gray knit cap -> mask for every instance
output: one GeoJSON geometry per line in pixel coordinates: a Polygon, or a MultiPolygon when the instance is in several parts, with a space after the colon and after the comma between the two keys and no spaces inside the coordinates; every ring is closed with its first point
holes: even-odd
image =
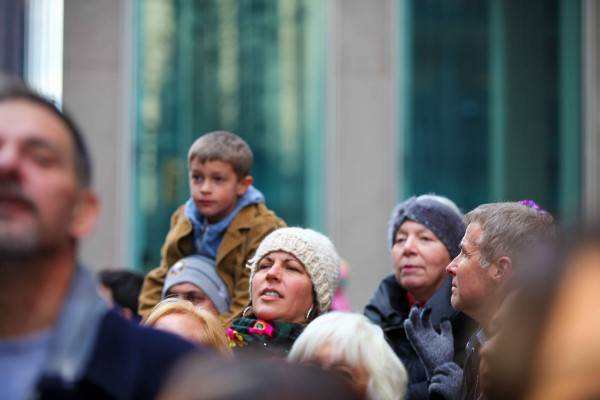
{"type": "Polygon", "coordinates": [[[398,204],[393,211],[390,221],[389,228],[389,238],[390,246],[393,246],[395,236],[399,228],[404,221],[409,220],[422,224],[434,233],[437,237],[446,247],[452,260],[460,252],[459,245],[465,233],[465,225],[463,221],[463,215],[455,204],[450,200],[443,196],[431,195],[422,195],[417,197],[413,196],[403,202],[398,204]]]}
{"type": "Polygon", "coordinates": [[[258,262],[268,254],[277,251],[283,251],[296,257],[306,269],[311,279],[316,297],[319,314],[328,311],[331,305],[333,295],[337,285],[340,273],[340,259],[334,246],[328,237],[314,230],[294,227],[276,229],[265,237],[258,247],[254,256],[249,262],[248,267],[251,271],[250,280],[250,298],[252,298],[252,282],[258,262]]]}
{"type": "Polygon", "coordinates": [[[222,314],[229,311],[230,302],[230,298],[228,290],[221,278],[217,275],[215,261],[209,258],[198,255],[192,255],[179,260],[168,271],[162,291],[162,297],[165,297],[169,289],[175,285],[182,283],[190,283],[202,289],[206,295],[210,298],[218,312],[222,314]]]}

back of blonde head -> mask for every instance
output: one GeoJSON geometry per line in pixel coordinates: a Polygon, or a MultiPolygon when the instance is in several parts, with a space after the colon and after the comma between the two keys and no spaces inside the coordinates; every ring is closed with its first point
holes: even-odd
{"type": "Polygon", "coordinates": [[[173,298],[167,298],[157,304],[151,312],[143,322],[143,325],[153,327],[159,319],[167,315],[174,314],[181,314],[188,315],[197,320],[203,328],[195,333],[199,344],[212,348],[225,355],[231,355],[231,350],[227,342],[225,329],[216,316],[205,310],[195,306],[190,301],[173,298]]]}

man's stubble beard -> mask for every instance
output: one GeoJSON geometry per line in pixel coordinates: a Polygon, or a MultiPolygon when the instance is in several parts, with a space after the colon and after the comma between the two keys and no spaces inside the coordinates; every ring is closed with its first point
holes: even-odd
{"type": "Polygon", "coordinates": [[[41,230],[42,225],[37,207],[33,201],[27,196],[23,192],[21,187],[17,182],[1,182],[0,198],[7,198],[11,201],[20,203],[27,211],[20,216],[18,215],[24,211],[16,213],[10,209],[0,210],[0,268],[6,264],[11,264],[12,262],[31,258],[40,250],[41,230]]]}
{"type": "Polygon", "coordinates": [[[35,257],[35,255],[41,252],[40,243],[40,236],[39,224],[36,217],[28,222],[28,227],[19,226],[17,227],[11,227],[10,224],[4,224],[0,219],[0,269],[4,265],[12,264],[12,262],[30,259],[35,257]]]}

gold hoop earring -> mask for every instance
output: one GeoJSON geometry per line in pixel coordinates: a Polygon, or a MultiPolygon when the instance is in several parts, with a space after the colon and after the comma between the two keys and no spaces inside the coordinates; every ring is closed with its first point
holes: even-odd
{"type": "Polygon", "coordinates": [[[245,307],[242,312],[242,317],[246,317],[247,314],[252,310],[252,306],[250,305],[246,307],[245,307]]]}
{"type": "Polygon", "coordinates": [[[313,306],[312,304],[308,311],[305,318],[305,321],[308,321],[310,317],[313,310],[313,306]]]}

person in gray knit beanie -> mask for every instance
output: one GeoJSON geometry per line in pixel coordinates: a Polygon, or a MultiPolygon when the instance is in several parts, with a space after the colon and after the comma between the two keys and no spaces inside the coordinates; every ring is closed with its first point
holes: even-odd
{"type": "Polygon", "coordinates": [[[250,296],[252,300],[252,283],[257,270],[258,263],[268,254],[278,251],[289,253],[302,263],[312,282],[317,309],[314,310],[315,316],[329,310],[339,277],[340,271],[340,258],[333,244],[328,237],[314,230],[295,227],[279,228],[269,234],[260,244],[254,256],[249,262],[250,274],[250,296]]]}
{"type": "MultiPolygon", "coordinates": [[[[462,365],[465,353],[465,346],[469,336],[475,328],[474,322],[463,314],[453,309],[450,304],[451,280],[445,269],[459,253],[459,245],[465,231],[462,213],[452,201],[442,196],[427,194],[410,198],[398,204],[394,209],[389,222],[388,237],[393,264],[394,274],[383,279],[365,310],[365,316],[382,328],[394,350],[408,370],[409,381],[406,399],[413,400],[429,398],[428,386],[435,360],[422,360],[413,347],[413,338],[428,328],[435,334],[434,339],[451,337],[455,340],[447,346],[438,348],[441,357],[453,359],[458,365],[462,365]],[[411,320],[416,322],[405,332],[405,324],[411,320]],[[417,331],[415,335],[406,335],[417,331]]],[[[433,340],[429,337],[423,336],[424,341],[433,340]]]]}
{"type": "Polygon", "coordinates": [[[215,261],[207,257],[197,255],[193,255],[181,259],[172,266],[167,274],[162,291],[162,298],[171,297],[177,297],[188,300],[197,306],[205,308],[212,313],[216,315],[227,313],[230,305],[230,296],[225,284],[216,272],[215,261]]]}
{"type": "Polygon", "coordinates": [[[445,197],[431,194],[427,194],[416,197],[414,196],[398,204],[393,211],[390,221],[388,236],[390,246],[393,247],[397,231],[404,221],[409,220],[422,224],[434,233],[437,237],[446,247],[449,253],[451,260],[459,254],[459,244],[465,232],[465,226],[463,220],[463,215],[454,202],[445,197]]]}

